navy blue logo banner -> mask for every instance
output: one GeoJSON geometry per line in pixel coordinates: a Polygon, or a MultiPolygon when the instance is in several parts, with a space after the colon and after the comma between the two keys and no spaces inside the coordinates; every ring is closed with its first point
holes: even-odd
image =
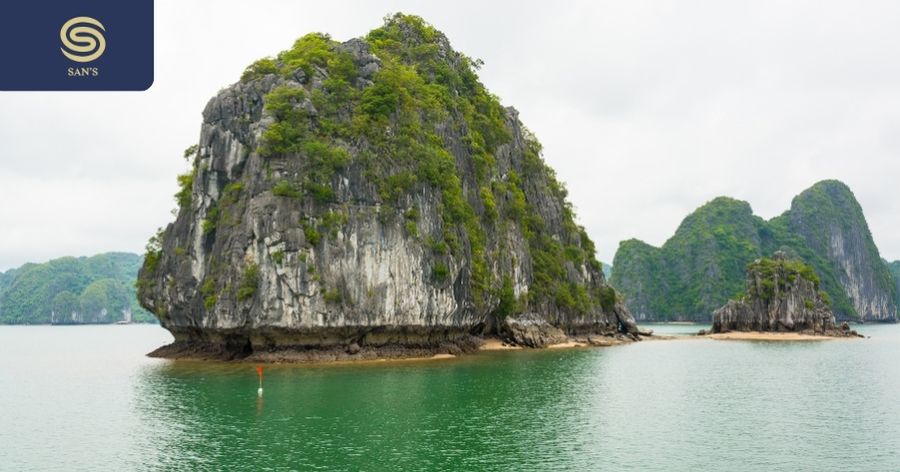
{"type": "Polygon", "coordinates": [[[5,3],[0,8],[0,15],[4,20],[0,32],[0,44],[4,45],[3,73],[0,73],[0,90],[19,91],[125,90],[138,91],[149,89],[153,82],[153,0],[21,0],[5,3]]]}

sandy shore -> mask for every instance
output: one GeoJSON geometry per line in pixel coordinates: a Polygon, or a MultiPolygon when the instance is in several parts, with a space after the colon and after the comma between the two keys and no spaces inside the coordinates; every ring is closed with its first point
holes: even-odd
{"type": "Polygon", "coordinates": [[[522,347],[508,344],[504,342],[498,338],[486,338],[483,342],[479,347],[479,350],[484,351],[516,350],[522,349],[522,347]]]}
{"type": "Polygon", "coordinates": [[[426,358],[421,358],[419,359],[426,360],[448,359],[457,357],[457,356],[447,353],[443,353],[445,354],[436,354],[430,357],[426,358]]]}
{"type": "Polygon", "coordinates": [[[580,342],[570,340],[570,341],[563,343],[553,344],[546,347],[552,349],[569,348],[582,347],[587,346],[587,344],[580,342]]]}
{"type": "Polygon", "coordinates": [[[731,331],[733,332],[708,334],[702,337],[718,340],[741,340],[764,341],[816,341],[838,339],[842,339],[836,337],[820,335],[813,335],[800,333],[780,332],[761,332],[757,331],[743,332],[731,331]]]}

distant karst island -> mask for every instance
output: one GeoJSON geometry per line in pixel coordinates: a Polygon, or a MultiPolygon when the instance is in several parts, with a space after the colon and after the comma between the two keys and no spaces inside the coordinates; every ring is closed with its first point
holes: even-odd
{"type": "Polygon", "coordinates": [[[768,221],[754,215],[748,203],[725,197],[717,198],[699,208],[684,219],[674,235],[659,248],[634,239],[622,242],[615,256],[610,283],[625,296],[626,304],[638,321],[711,321],[713,312],[743,290],[745,269],[755,260],[779,251],[812,267],[819,277],[823,294],[827,296],[834,314],[839,321],[896,322],[900,303],[897,274],[900,273],[900,262],[889,264],[883,260],[874,242],[861,208],[851,190],[844,184],[834,179],[817,183],[794,198],[789,211],[768,221]]]}
{"type": "Polygon", "coordinates": [[[154,356],[268,360],[354,359],[458,353],[476,349],[485,336],[497,336],[509,344],[539,347],[575,340],[600,345],[639,339],[641,334],[618,293],[606,282],[591,239],[577,223],[565,189],[541,158],[542,146],[519,120],[517,112],[487,91],[476,75],[479,63],[452,49],[447,38],[419,17],[396,14],[366,36],[340,43],[318,32],[301,37],[290,49],[251,64],[238,82],[220,91],[204,109],[200,142],[186,153],[193,158],[193,171],[181,177],[177,219],[150,241],[138,282],[138,299],[175,336],[175,343],[155,351],[154,356]]]}
{"type": "Polygon", "coordinates": [[[138,270],[143,261],[141,256],[129,253],[111,252],[88,257],[63,257],[44,263],[30,263],[0,273],[0,324],[103,324],[129,322],[156,322],[155,318],[137,303],[135,284],[138,270]]]}

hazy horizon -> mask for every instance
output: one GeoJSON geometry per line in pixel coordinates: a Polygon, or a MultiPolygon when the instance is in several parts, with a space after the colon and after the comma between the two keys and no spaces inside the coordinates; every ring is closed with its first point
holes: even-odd
{"type": "Polygon", "coordinates": [[[544,158],[567,186],[580,220],[596,244],[600,261],[611,263],[620,240],[637,238],[658,246],[671,236],[683,218],[705,202],[722,195],[750,202],[756,214],[768,220],[788,209],[793,197],[819,180],[833,178],[847,183],[859,199],[883,258],[900,260],[899,201],[893,194],[900,167],[900,29],[900,3],[873,2],[860,5],[831,2],[756,2],[744,5],[715,2],[572,2],[568,8],[532,2],[509,4],[464,1],[451,4],[411,2],[330,2],[260,1],[251,7],[234,1],[157,2],[156,7],[156,69],[154,86],[145,93],[0,92],[0,140],[7,145],[0,159],[0,188],[6,202],[0,209],[0,271],[60,257],[122,251],[140,253],[155,229],[172,221],[176,176],[188,168],[181,151],[198,141],[203,106],[219,89],[237,80],[245,67],[256,59],[287,49],[298,36],[322,30],[341,41],[360,36],[379,25],[384,14],[397,11],[420,15],[447,35],[455,49],[485,62],[479,76],[489,90],[520,111],[520,118],[544,145],[544,158]]]}

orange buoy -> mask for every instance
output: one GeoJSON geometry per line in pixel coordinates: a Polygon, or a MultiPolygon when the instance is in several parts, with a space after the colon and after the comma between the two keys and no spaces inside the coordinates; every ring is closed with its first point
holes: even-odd
{"type": "Polygon", "coordinates": [[[259,384],[258,392],[257,392],[259,397],[262,397],[263,393],[263,385],[262,387],[263,379],[263,367],[261,366],[257,366],[256,369],[258,374],[259,384]]]}

